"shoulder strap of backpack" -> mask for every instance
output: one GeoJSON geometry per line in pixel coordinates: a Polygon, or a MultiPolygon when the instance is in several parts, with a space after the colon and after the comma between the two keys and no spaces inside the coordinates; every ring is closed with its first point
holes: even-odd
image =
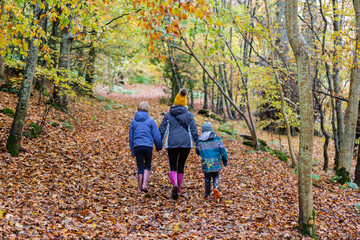
{"type": "Polygon", "coordinates": [[[184,123],[175,116],[174,116],[171,114],[169,114],[170,116],[176,120],[179,124],[181,126],[187,131],[188,131],[188,129],[184,123]]]}

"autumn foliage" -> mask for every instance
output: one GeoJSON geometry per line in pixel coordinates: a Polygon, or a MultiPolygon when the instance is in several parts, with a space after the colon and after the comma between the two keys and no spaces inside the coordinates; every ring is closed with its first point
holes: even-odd
{"type": "MultiPolygon", "coordinates": [[[[204,121],[211,121],[216,131],[221,135],[229,155],[229,164],[220,173],[220,191],[222,195],[222,202],[204,201],[204,182],[199,158],[192,150],[186,165],[183,194],[176,202],[170,199],[171,186],[167,174],[169,169],[165,150],[154,154],[148,195],[136,196],[136,167],[134,159],[130,155],[127,136],[130,122],[136,110],[136,106],[140,100],[148,100],[151,107],[151,115],[158,124],[169,107],[158,103],[162,87],[136,86],[137,94],[109,94],[106,89],[97,89],[97,99],[84,97],[73,103],[69,108],[71,116],[52,109],[40,138],[24,137],[20,157],[11,157],[5,148],[6,139],[10,129],[12,117],[0,113],[0,165],[0,238],[5,239],[74,239],[78,238],[91,239],[149,239],[162,238],[185,239],[306,239],[297,230],[298,205],[297,194],[297,176],[287,163],[281,161],[267,152],[256,151],[242,144],[242,139],[221,132],[222,126],[213,120],[194,114],[199,128],[204,121]],[[154,98],[150,93],[159,93],[154,98]]],[[[321,151],[321,139],[317,138],[315,144],[314,175],[314,201],[316,213],[317,236],[321,239],[359,239],[360,216],[354,204],[360,201],[359,191],[349,188],[339,189],[339,185],[330,181],[333,174],[322,171],[321,151]]],[[[44,106],[36,104],[36,99],[32,98],[30,104],[25,130],[29,130],[31,123],[40,121],[44,106]]],[[[285,142],[285,136],[274,135],[266,132],[259,132],[260,137],[266,140],[274,149],[285,142]]],[[[9,93],[0,92],[1,107],[16,108],[16,96],[9,93]]],[[[245,132],[242,122],[229,122],[236,132],[240,134],[245,132]]]]}

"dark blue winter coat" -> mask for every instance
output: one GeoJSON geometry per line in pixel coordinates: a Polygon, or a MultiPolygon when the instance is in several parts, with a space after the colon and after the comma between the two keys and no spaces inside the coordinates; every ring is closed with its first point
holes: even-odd
{"type": "Polygon", "coordinates": [[[131,122],[129,133],[129,140],[131,152],[134,157],[135,154],[134,147],[139,146],[144,146],[153,147],[153,142],[155,142],[156,150],[161,150],[162,148],[161,136],[158,128],[155,122],[149,115],[146,111],[137,111],[134,118],[131,122]]]}
{"type": "Polygon", "coordinates": [[[198,136],[197,127],[192,113],[188,111],[186,107],[180,105],[176,105],[171,107],[170,112],[166,113],[159,128],[161,135],[162,142],[166,141],[164,148],[168,149],[175,148],[193,148],[193,143],[197,144],[198,136]]]}
{"type": "Polygon", "coordinates": [[[214,132],[209,131],[201,134],[199,138],[198,145],[196,149],[196,153],[201,156],[202,168],[203,173],[213,172],[219,172],[222,168],[222,164],[227,165],[228,161],[228,156],[222,141],[220,137],[214,132]]]}

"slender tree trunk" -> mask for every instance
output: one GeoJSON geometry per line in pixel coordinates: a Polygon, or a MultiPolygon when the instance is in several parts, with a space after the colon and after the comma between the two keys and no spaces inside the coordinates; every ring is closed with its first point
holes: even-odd
{"type": "MultiPolygon", "coordinates": [[[[1,53],[3,49],[0,48],[0,79],[4,78],[4,74],[5,64],[4,58],[1,53]]],[[[4,24],[2,18],[2,14],[3,16],[5,2],[4,0],[0,0],[0,28],[2,29],[4,28],[4,24]]]]}
{"type": "MultiPolygon", "coordinates": [[[[213,82],[212,82],[211,97],[211,111],[214,112],[215,112],[215,106],[214,102],[215,92],[214,86],[216,84],[213,82]]],[[[213,66],[214,72],[215,73],[215,66],[213,66]]],[[[206,72],[206,71],[204,68],[203,70],[206,72]]],[[[215,78],[216,76],[214,73],[215,78]]]]}
{"type": "Polygon", "coordinates": [[[181,79],[178,78],[178,75],[175,61],[173,55],[172,50],[170,45],[168,43],[168,50],[170,59],[171,67],[172,77],[173,75],[172,82],[172,100],[174,100],[178,91],[182,88],[181,79]]]}
{"type": "MultiPolygon", "coordinates": [[[[35,39],[33,38],[28,41],[28,55],[22,84],[20,89],[18,102],[17,105],[15,115],[7,141],[6,147],[10,154],[14,156],[18,156],[25,123],[29,102],[32,86],[38,59],[38,51],[39,47],[34,44],[35,39]]],[[[34,16],[39,16],[40,10],[39,3],[34,6],[34,16]]],[[[41,26],[42,19],[40,23],[41,26]]]]}
{"type": "Polygon", "coordinates": [[[345,123],[344,135],[341,148],[340,158],[339,165],[339,169],[343,167],[349,174],[351,173],[353,154],[354,144],[355,138],[356,126],[358,114],[359,99],[360,83],[360,60],[359,56],[360,52],[360,29],[359,31],[360,23],[360,0],[353,0],[354,7],[356,15],[356,39],[355,56],[353,62],[353,68],[351,69],[350,84],[350,90],[348,100],[348,106],[346,110],[345,119],[345,123]]]}
{"type": "Polygon", "coordinates": [[[299,226],[302,231],[312,237],[316,237],[315,228],[315,223],[313,215],[313,203],[312,180],[312,167],[313,145],[313,127],[314,119],[312,95],[311,74],[310,56],[308,47],[300,31],[298,20],[298,0],[286,0],[286,23],[288,36],[290,44],[296,58],[297,68],[297,74],[299,90],[300,116],[300,143],[298,167],[298,183],[299,205],[299,226]]]}
{"type": "MultiPolygon", "coordinates": [[[[247,80],[244,76],[244,74],[241,67],[240,66],[239,62],[236,57],[232,49],[229,44],[223,36],[219,33],[217,34],[222,38],[225,43],[227,47],[234,59],[236,64],[239,71],[242,82],[245,92],[245,96],[246,102],[245,100],[246,109],[248,113],[248,117],[250,125],[249,124],[249,129],[251,133],[252,138],[255,144],[255,148],[258,150],[259,148],[258,139],[254,121],[253,118],[251,109],[250,104],[249,91],[247,85],[247,80]]],[[[233,102],[232,100],[231,98],[231,102],[233,102]]]]}
{"type": "MultiPolygon", "coordinates": [[[[95,66],[96,54],[96,50],[95,46],[91,45],[88,55],[88,65],[86,69],[86,73],[85,78],[86,82],[88,83],[90,88],[89,90],[91,93],[94,85],[95,66]]],[[[95,39],[96,37],[96,35],[95,30],[93,34],[92,32],[92,38],[95,39]]]]}
{"type": "MultiPolygon", "coordinates": [[[[206,77],[206,74],[204,70],[203,71],[202,78],[203,82],[204,96],[204,100],[203,109],[208,109],[208,85],[206,77]]],[[[205,61],[204,64],[205,66],[205,61]]]]}
{"type": "MultiPolygon", "coordinates": [[[[287,116],[285,106],[286,108],[283,91],[278,73],[277,69],[275,65],[274,54],[274,50],[271,50],[270,55],[271,63],[278,89],[279,89],[279,93],[281,102],[281,112],[283,116],[286,128],[287,133],[288,143],[291,160],[291,167],[294,168],[296,167],[296,160],[293,148],[291,132],[290,124],[289,124],[287,116]]],[[[266,9],[267,17],[269,32],[269,37],[271,44],[271,49],[273,49],[274,45],[274,41],[272,37],[272,28],[270,11],[268,5],[268,0],[264,0],[266,9]]]]}
{"type": "Polygon", "coordinates": [[[354,181],[360,188],[360,149],[358,149],[357,164],[356,163],[355,173],[355,177],[354,181]]]}
{"type": "MultiPolygon", "coordinates": [[[[333,22],[335,39],[334,40],[335,51],[334,52],[334,57],[335,61],[333,67],[333,81],[334,91],[336,95],[340,95],[340,93],[339,62],[341,57],[336,49],[342,46],[342,40],[340,31],[341,29],[341,22],[340,20],[338,0],[332,0],[333,6],[333,10],[334,20],[333,22]]],[[[336,148],[335,162],[337,163],[339,162],[340,152],[342,142],[344,135],[344,118],[342,104],[342,100],[335,99],[336,104],[335,109],[336,113],[337,127],[337,134],[338,148],[336,148]]]]}
{"type": "MultiPolygon", "coordinates": [[[[223,96],[229,101],[229,102],[238,112],[244,119],[248,128],[253,139],[257,139],[253,142],[257,145],[254,147],[258,148],[258,141],[256,133],[256,129],[254,129],[254,123],[249,120],[245,114],[234,102],[226,93],[219,82],[212,76],[208,70],[202,63],[189,45],[184,37],[183,36],[181,37],[190,53],[195,59],[198,63],[205,71],[208,76],[218,88],[223,96]]],[[[249,110],[249,115],[251,115],[251,113],[249,110]]]]}
{"type": "MultiPolygon", "coordinates": [[[[59,64],[58,66],[61,72],[60,74],[62,79],[62,83],[59,84],[61,85],[65,84],[69,84],[70,72],[70,68],[71,58],[70,60],[71,53],[71,49],[73,41],[72,28],[70,23],[69,22],[68,26],[63,29],[61,33],[60,50],[59,64]]],[[[55,86],[53,94],[53,98],[56,104],[61,107],[64,111],[67,111],[68,100],[68,96],[65,89],[63,87],[59,86],[55,86]]],[[[72,18],[70,15],[68,17],[71,23],[72,18]]]]}
{"type": "Polygon", "coordinates": [[[288,55],[289,50],[289,46],[286,29],[285,14],[285,1],[283,0],[279,0],[281,1],[276,1],[276,10],[277,8],[276,15],[276,26],[277,24],[276,32],[276,36],[275,43],[278,49],[277,54],[281,60],[283,64],[283,68],[284,67],[289,65],[289,53],[288,55]]]}
{"type": "MultiPolygon", "coordinates": [[[[203,70],[202,78],[203,82],[204,96],[204,100],[203,109],[208,109],[208,84],[205,71],[203,70]]],[[[206,44],[204,50],[204,54],[206,54],[207,50],[207,34],[205,37],[206,40],[206,44]]],[[[205,67],[206,65],[206,59],[203,64],[204,64],[205,67]]]]}

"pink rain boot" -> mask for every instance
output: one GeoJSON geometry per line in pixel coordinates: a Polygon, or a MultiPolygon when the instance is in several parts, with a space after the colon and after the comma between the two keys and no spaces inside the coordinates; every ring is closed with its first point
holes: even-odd
{"type": "Polygon", "coordinates": [[[177,194],[180,195],[181,187],[183,180],[184,174],[179,174],[178,172],[177,176],[177,180],[178,186],[177,194]]]}
{"type": "Polygon", "coordinates": [[[138,182],[137,193],[140,194],[141,192],[141,187],[143,183],[143,174],[138,174],[138,182]]]}
{"type": "Polygon", "coordinates": [[[150,171],[148,170],[144,170],[144,174],[143,179],[142,189],[141,190],[146,193],[148,192],[148,190],[147,186],[150,174],[150,171]]]}
{"type": "Polygon", "coordinates": [[[175,171],[171,171],[169,174],[169,176],[171,183],[173,186],[172,193],[171,195],[172,199],[176,200],[178,198],[178,194],[177,191],[178,193],[177,179],[176,172],[175,171]]]}

